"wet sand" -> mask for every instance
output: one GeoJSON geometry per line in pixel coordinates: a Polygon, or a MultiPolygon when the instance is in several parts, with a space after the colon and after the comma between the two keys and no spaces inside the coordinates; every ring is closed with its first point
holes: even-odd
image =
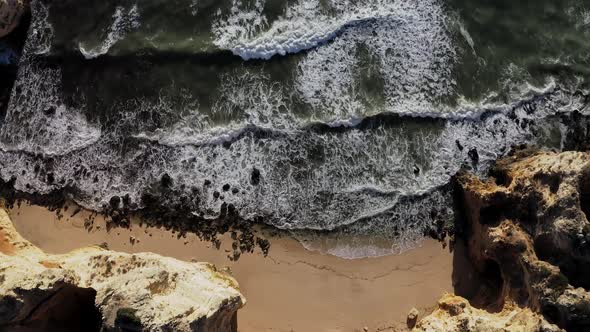
{"type": "Polygon", "coordinates": [[[84,227],[84,221],[90,213],[83,211],[73,217],[69,217],[73,210],[66,211],[61,221],[56,214],[41,207],[24,205],[10,211],[13,222],[22,236],[49,253],[64,253],[80,247],[105,243],[113,250],[128,252],[152,252],[185,260],[208,261],[220,267],[229,266],[248,302],[239,313],[239,331],[245,332],[264,331],[362,331],[365,326],[371,331],[404,331],[407,312],[413,307],[420,309],[421,313],[429,312],[444,292],[452,292],[452,254],[442,249],[441,244],[432,240],[426,240],[423,246],[401,255],[367,259],[349,260],[305,250],[297,241],[286,237],[269,239],[272,245],[269,256],[265,258],[261,253],[243,255],[237,263],[230,261],[224,248],[217,250],[208,243],[200,241],[193,235],[178,239],[172,232],[153,228],[148,229],[135,225],[130,229],[112,229],[108,234],[102,218],[96,218],[94,224],[100,227],[89,232],[84,227]],[[131,237],[139,241],[132,244],[131,237]]]}

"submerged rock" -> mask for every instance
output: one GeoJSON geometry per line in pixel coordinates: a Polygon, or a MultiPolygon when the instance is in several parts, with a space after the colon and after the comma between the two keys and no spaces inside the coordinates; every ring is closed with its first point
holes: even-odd
{"type": "Polygon", "coordinates": [[[0,0],[0,37],[4,37],[10,33],[18,26],[27,6],[28,0],[0,0]]]}
{"type": "Polygon", "coordinates": [[[234,279],[216,270],[215,266],[205,263],[189,263],[151,253],[129,254],[110,251],[97,247],[83,248],[64,255],[48,255],[21,237],[16,231],[5,211],[0,209],[0,326],[7,328],[46,331],[237,331],[237,311],[246,303],[234,279]]]}

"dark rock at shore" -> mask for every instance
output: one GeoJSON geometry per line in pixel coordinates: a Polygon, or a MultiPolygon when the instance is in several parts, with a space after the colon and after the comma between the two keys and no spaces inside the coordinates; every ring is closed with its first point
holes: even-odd
{"type": "Polygon", "coordinates": [[[251,177],[251,181],[250,181],[252,185],[257,185],[260,183],[261,175],[260,170],[256,169],[258,168],[253,168],[252,170],[251,177]]]}
{"type": "MultiPolygon", "coordinates": [[[[118,227],[127,228],[131,226],[131,220],[135,215],[145,224],[152,227],[161,227],[179,232],[179,236],[189,233],[194,233],[202,240],[211,242],[219,249],[221,243],[218,237],[229,232],[239,234],[231,239],[239,250],[239,255],[233,254],[229,257],[236,260],[241,254],[254,252],[256,248],[260,249],[264,255],[268,254],[270,247],[269,241],[257,235],[254,229],[256,225],[263,225],[263,219],[249,220],[242,218],[233,204],[222,203],[217,218],[205,218],[201,212],[199,196],[188,197],[185,192],[178,189],[168,188],[162,192],[159,188],[154,188],[145,192],[141,198],[141,209],[136,203],[131,203],[128,194],[122,197],[114,196],[103,207],[102,211],[96,212],[95,216],[100,214],[106,218],[108,228],[118,227]]],[[[33,194],[19,191],[14,189],[15,178],[7,182],[0,180],[0,195],[8,208],[26,202],[46,207],[61,217],[70,202],[70,198],[76,196],[76,189],[68,186],[54,191],[48,194],[33,194]]],[[[91,227],[92,221],[90,219],[87,226],[91,227]]]]}
{"type": "Polygon", "coordinates": [[[566,115],[562,115],[560,120],[567,125],[569,129],[564,140],[564,149],[570,151],[586,151],[590,150],[590,117],[584,115],[578,111],[575,111],[566,115]]]}
{"type": "Polygon", "coordinates": [[[479,154],[476,148],[472,148],[474,149],[469,150],[468,155],[472,162],[473,167],[476,168],[479,163],[479,154]]]}

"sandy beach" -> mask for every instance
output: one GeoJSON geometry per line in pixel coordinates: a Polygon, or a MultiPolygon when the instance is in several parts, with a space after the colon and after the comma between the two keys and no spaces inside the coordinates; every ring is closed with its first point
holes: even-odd
{"type": "Polygon", "coordinates": [[[424,241],[423,246],[401,255],[367,259],[349,260],[305,250],[297,241],[286,237],[270,239],[272,247],[269,256],[265,258],[261,253],[243,255],[237,263],[230,261],[224,248],[230,241],[224,241],[220,251],[191,235],[180,239],[172,232],[152,228],[148,229],[135,225],[130,229],[113,229],[108,233],[103,219],[95,218],[93,231],[88,232],[84,227],[84,220],[89,216],[89,212],[83,211],[70,218],[73,209],[66,211],[61,219],[54,213],[42,207],[23,205],[10,210],[10,214],[18,231],[35,245],[50,253],[64,253],[80,247],[106,243],[110,249],[127,252],[152,252],[185,260],[207,261],[215,264],[220,268],[229,267],[248,301],[244,309],[239,312],[239,331],[362,331],[366,327],[371,331],[404,331],[407,312],[414,306],[424,313],[428,312],[444,292],[452,292],[452,254],[439,243],[431,240],[424,241]]]}

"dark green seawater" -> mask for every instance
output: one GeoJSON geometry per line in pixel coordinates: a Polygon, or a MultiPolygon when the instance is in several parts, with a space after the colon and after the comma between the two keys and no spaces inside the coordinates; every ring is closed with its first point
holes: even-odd
{"type": "MultiPolygon", "coordinates": [[[[6,181],[14,177],[17,190],[41,194],[66,188],[81,205],[98,210],[114,196],[129,196],[134,208],[143,208],[142,193],[155,188],[165,174],[172,179],[174,188],[191,196],[195,214],[216,217],[224,203],[233,205],[244,218],[262,217],[265,223],[291,231],[309,247],[350,258],[397,253],[417,245],[432,225],[452,222],[454,217],[449,182],[462,167],[484,176],[495,160],[520,143],[561,150],[576,148],[587,141],[590,38],[590,0],[543,1],[345,0],[223,0],[61,1],[33,0],[33,20],[11,101],[0,130],[0,176],[6,181]]],[[[165,197],[172,207],[176,197],[165,197]]]]}

